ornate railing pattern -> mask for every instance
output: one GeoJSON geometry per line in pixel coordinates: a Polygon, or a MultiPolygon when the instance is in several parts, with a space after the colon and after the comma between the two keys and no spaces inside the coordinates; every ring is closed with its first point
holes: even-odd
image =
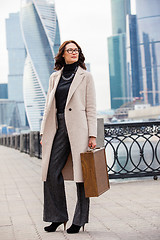
{"type": "MultiPolygon", "coordinates": [[[[160,120],[155,122],[128,123],[104,124],[104,143],[106,151],[107,162],[109,175],[110,179],[140,177],[153,176],[155,180],[159,174],[160,176],[160,120]]],[[[0,137],[0,144],[5,146],[12,147],[26,153],[36,157],[41,158],[41,153],[40,136],[39,132],[31,132],[18,135],[6,136],[0,137]]],[[[103,127],[102,130],[103,133],[103,127]]]]}
{"type": "Polygon", "coordinates": [[[158,174],[160,176],[160,121],[150,122],[128,123],[104,124],[105,138],[105,144],[107,160],[109,175],[111,179],[122,178],[138,177],[147,176],[152,176],[156,179],[158,174]]]}

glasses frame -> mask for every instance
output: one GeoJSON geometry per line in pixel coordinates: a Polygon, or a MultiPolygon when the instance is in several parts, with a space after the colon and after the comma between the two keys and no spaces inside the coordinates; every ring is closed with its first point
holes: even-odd
{"type": "Polygon", "coordinates": [[[79,54],[80,50],[81,49],[76,48],[76,49],[69,48],[69,49],[64,50],[66,51],[70,54],[73,54],[73,52],[76,52],[74,53],[79,54]]]}

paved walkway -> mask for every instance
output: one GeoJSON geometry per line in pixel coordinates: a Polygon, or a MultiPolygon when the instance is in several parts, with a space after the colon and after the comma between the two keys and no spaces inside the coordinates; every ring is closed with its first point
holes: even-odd
{"type": "MultiPolygon", "coordinates": [[[[41,160],[35,158],[31,158],[27,155],[16,150],[1,146],[0,147],[0,240],[73,240],[89,240],[93,239],[120,240],[160,240],[160,180],[155,181],[151,179],[136,181],[132,181],[117,183],[111,181],[111,189],[98,198],[91,198],[90,223],[86,225],[85,232],[80,231],[79,234],[70,235],[63,231],[62,225],[59,227],[55,233],[46,233],[42,228],[47,225],[42,220],[42,209],[43,201],[41,175],[41,170],[40,166],[41,160]]],[[[69,216],[72,219],[76,198],[76,190],[74,182],[66,182],[66,187],[69,216]]],[[[70,226],[72,220],[70,220],[66,226],[70,226]]]]}

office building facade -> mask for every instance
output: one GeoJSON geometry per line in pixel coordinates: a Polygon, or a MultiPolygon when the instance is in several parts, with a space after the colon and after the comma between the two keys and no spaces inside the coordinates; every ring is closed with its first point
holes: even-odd
{"type": "Polygon", "coordinates": [[[20,115],[19,108],[16,101],[12,101],[7,99],[0,99],[0,127],[2,127],[2,125],[5,125],[6,127],[11,126],[15,128],[21,128],[21,119],[20,115]]]}
{"type": "Polygon", "coordinates": [[[128,101],[127,88],[126,66],[126,18],[127,14],[130,14],[130,0],[111,0],[112,25],[112,34],[113,35],[108,38],[108,50],[109,68],[110,88],[111,104],[111,108],[113,109],[117,109],[127,101],[128,101]]]}
{"type": "Polygon", "coordinates": [[[108,45],[109,65],[110,85],[111,105],[111,109],[116,109],[120,107],[126,100],[126,56],[125,52],[126,36],[124,32],[123,34],[119,34],[108,38],[108,45]]]}
{"type": "Polygon", "coordinates": [[[159,56],[160,48],[160,33],[159,29],[160,21],[160,5],[159,0],[152,0],[154,1],[146,0],[136,0],[136,15],[132,15],[128,16],[127,51],[127,64],[128,68],[127,75],[131,83],[132,87],[132,93],[134,97],[142,98],[145,104],[156,105],[160,105],[160,54],[159,56]]]}
{"type": "Polygon", "coordinates": [[[8,84],[6,83],[1,83],[0,86],[0,99],[8,99],[8,84]]]}
{"type": "Polygon", "coordinates": [[[136,0],[136,10],[138,25],[138,32],[141,60],[142,68],[141,66],[142,71],[143,81],[143,88],[142,93],[145,103],[149,103],[152,105],[160,105],[160,53],[159,55],[160,49],[160,33],[159,29],[160,21],[160,4],[159,0],[151,0],[153,1],[145,0],[136,0]]]}
{"type": "Polygon", "coordinates": [[[130,14],[130,8],[131,10],[130,4],[130,0],[111,0],[111,7],[112,25],[112,35],[116,35],[120,33],[125,33],[126,31],[126,15],[129,14],[130,14]]]}
{"type": "Polygon", "coordinates": [[[48,88],[49,78],[50,75],[53,71],[55,54],[56,54],[60,45],[60,39],[58,22],[55,10],[54,0],[50,1],[46,0],[22,0],[21,11],[21,22],[23,37],[24,42],[27,55],[25,60],[23,82],[23,88],[25,107],[29,124],[31,130],[39,130],[40,128],[41,121],[44,111],[46,96],[48,88]]]}
{"type": "Polygon", "coordinates": [[[141,59],[139,46],[138,31],[137,16],[135,15],[131,15],[131,14],[127,16],[127,24],[126,37],[127,35],[126,42],[127,64],[126,69],[127,67],[127,95],[132,99],[139,99],[141,98],[141,94],[140,93],[143,88],[142,68],[141,67],[141,59]]]}
{"type": "Polygon", "coordinates": [[[6,19],[6,39],[7,41],[8,59],[9,72],[8,77],[8,99],[16,102],[20,116],[21,121],[20,126],[22,127],[26,125],[26,120],[24,103],[23,92],[23,77],[24,65],[26,54],[26,52],[22,37],[21,29],[20,24],[20,18],[19,13],[10,13],[8,19],[6,19]]]}

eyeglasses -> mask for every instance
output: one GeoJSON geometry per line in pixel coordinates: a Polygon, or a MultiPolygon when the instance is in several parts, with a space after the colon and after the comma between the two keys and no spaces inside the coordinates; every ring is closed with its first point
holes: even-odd
{"type": "Polygon", "coordinates": [[[80,49],[74,49],[70,48],[65,50],[70,54],[73,54],[74,51],[77,55],[80,51],[80,49]]]}

